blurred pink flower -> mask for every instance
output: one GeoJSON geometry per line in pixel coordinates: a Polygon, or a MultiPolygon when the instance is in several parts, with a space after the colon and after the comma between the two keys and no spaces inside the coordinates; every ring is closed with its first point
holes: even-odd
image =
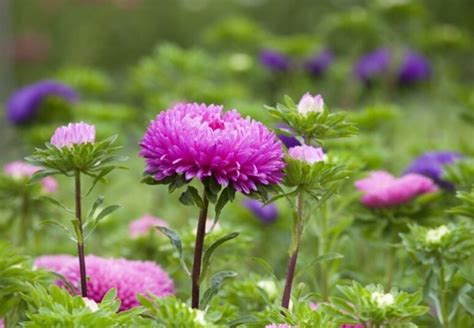
{"type": "Polygon", "coordinates": [[[293,158],[299,160],[307,162],[309,164],[313,164],[320,161],[324,161],[326,159],[326,155],[324,153],[322,148],[316,148],[311,146],[304,145],[300,146],[291,147],[288,151],[288,155],[293,158]]]}
{"type": "Polygon", "coordinates": [[[366,206],[374,208],[381,208],[394,206],[406,203],[423,194],[437,191],[438,189],[432,180],[424,176],[417,174],[408,174],[397,179],[389,173],[384,171],[376,171],[371,173],[367,178],[355,182],[356,188],[363,193],[361,201],[366,206]]]}
{"type": "Polygon", "coordinates": [[[137,238],[144,235],[147,235],[150,230],[154,229],[154,226],[159,226],[168,227],[168,223],[159,218],[149,215],[145,215],[138,219],[130,222],[128,228],[130,238],[137,238]]]}
{"type": "MultiPolygon", "coordinates": [[[[98,303],[101,302],[105,294],[112,288],[117,288],[117,296],[121,301],[120,311],[123,311],[140,305],[136,297],[139,294],[143,294],[152,293],[159,297],[163,297],[174,294],[174,284],[169,276],[163,269],[153,262],[147,261],[136,261],[119,258],[103,258],[91,255],[85,257],[87,268],[87,274],[89,278],[87,282],[88,298],[98,303]]],[[[63,276],[77,289],[79,289],[80,277],[79,266],[77,258],[69,255],[53,255],[38,257],[35,261],[35,265],[41,268],[48,269],[63,276]]],[[[62,285],[61,281],[57,281],[58,285],[62,285]]]]}
{"type": "Polygon", "coordinates": [[[51,143],[58,148],[69,147],[79,144],[93,143],[95,142],[96,130],[94,125],[90,125],[83,122],[77,123],[70,123],[66,126],[62,126],[57,128],[54,133],[51,139],[51,143]]]}
{"type": "MultiPolygon", "coordinates": [[[[4,166],[4,173],[14,179],[18,180],[25,179],[29,179],[33,174],[41,169],[41,168],[22,161],[15,161],[9,163],[4,166]]],[[[48,193],[52,193],[57,191],[58,187],[58,183],[56,179],[50,176],[42,179],[41,181],[41,185],[44,191],[48,193]]]]}

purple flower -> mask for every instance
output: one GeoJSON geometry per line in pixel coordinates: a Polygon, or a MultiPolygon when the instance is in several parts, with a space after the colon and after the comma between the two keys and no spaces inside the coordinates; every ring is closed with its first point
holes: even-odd
{"type": "Polygon", "coordinates": [[[437,191],[438,189],[432,180],[424,176],[417,174],[408,174],[399,178],[396,178],[387,172],[383,171],[374,171],[367,178],[356,181],[355,185],[357,189],[363,193],[361,201],[364,205],[373,208],[382,208],[400,205],[406,203],[423,194],[437,191]]]}
{"type": "Polygon", "coordinates": [[[420,81],[426,80],[430,78],[432,72],[431,65],[428,59],[422,55],[412,51],[408,51],[405,55],[402,61],[401,66],[399,72],[399,82],[402,84],[409,84],[420,81]]]}
{"type": "Polygon", "coordinates": [[[140,144],[141,148],[140,155],[146,159],[146,172],[154,175],[155,180],[159,181],[171,176],[182,175],[188,181],[196,177],[201,180],[210,177],[223,186],[232,185],[236,190],[247,194],[258,189],[259,185],[277,184],[282,180],[284,167],[282,146],[274,134],[261,123],[248,118],[242,118],[236,110],[224,112],[222,106],[209,105],[193,103],[180,103],[168,110],[160,113],[150,124],[140,144]]]}
{"type": "MultiPolygon", "coordinates": [[[[277,136],[280,140],[286,147],[288,149],[292,148],[293,147],[301,145],[300,141],[298,141],[295,137],[284,134],[278,134],[277,136]]],[[[289,127],[289,126],[283,123],[279,123],[277,127],[281,129],[287,130],[293,132],[289,127]]]]}
{"type": "Polygon", "coordinates": [[[271,204],[265,205],[259,201],[252,199],[245,199],[242,204],[249,210],[258,218],[264,223],[273,223],[277,219],[278,215],[278,210],[275,204],[271,204]]]}
{"type": "Polygon", "coordinates": [[[366,83],[370,83],[379,76],[387,71],[390,65],[391,55],[389,50],[384,48],[380,48],[365,55],[359,59],[354,68],[354,72],[357,78],[366,83]]]}
{"type": "Polygon", "coordinates": [[[438,185],[443,188],[449,189],[453,189],[455,187],[447,181],[442,179],[444,166],[451,164],[458,160],[463,158],[462,154],[455,152],[443,151],[438,152],[429,152],[422,155],[415,159],[408,167],[405,171],[404,174],[415,173],[420,174],[428,177],[432,179],[438,185]]]}
{"type": "Polygon", "coordinates": [[[285,55],[281,53],[274,50],[269,49],[265,49],[260,52],[259,57],[261,63],[271,71],[280,72],[284,72],[289,70],[290,66],[290,59],[285,55]]]}
{"type": "MultiPolygon", "coordinates": [[[[89,278],[87,282],[88,298],[93,300],[99,303],[107,292],[112,288],[117,288],[117,296],[121,301],[120,311],[127,310],[131,308],[139,306],[139,302],[136,297],[139,294],[143,294],[152,293],[159,297],[163,297],[174,294],[174,285],[168,274],[153,262],[147,261],[134,261],[121,258],[103,258],[91,255],[85,257],[87,268],[87,273],[89,278]]],[[[39,257],[34,261],[37,267],[48,269],[63,276],[79,291],[80,275],[77,258],[67,255],[52,255],[39,257]]],[[[62,284],[58,280],[57,284],[62,284]]]]}
{"type": "Polygon", "coordinates": [[[24,87],[19,89],[7,100],[6,109],[6,116],[13,124],[21,124],[33,120],[45,98],[53,96],[62,98],[70,103],[78,100],[78,94],[71,88],[58,82],[48,80],[44,80],[24,87]]]}
{"type": "Polygon", "coordinates": [[[316,77],[320,76],[326,71],[333,61],[334,57],[333,53],[328,49],[323,50],[323,51],[307,60],[305,64],[305,69],[306,67],[307,72],[316,77]]]}
{"type": "Polygon", "coordinates": [[[70,123],[66,126],[62,126],[56,129],[51,139],[50,143],[58,148],[69,147],[79,144],[94,143],[95,141],[96,130],[94,125],[90,125],[83,122],[77,123],[70,123]]]}
{"type": "Polygon", "coordinates": [[[129,232],[129,236],[132,238],[137,238],[144,235],[147,235],[149,231],[155,227],[155,226],[159,226],[168,227],[168,224],[163,220],[159,218],[149,215],[145,215],[139,219],[133,221],[129,224],[128,228],[129,232]]]}
{"type": "MultiPolygon", "coordinates": [[[[4,173],[9,176],[16,180],[20,180],[23,179],[27,180],[35,173],[41,169],[41,168],[22,161],[16,161],[8,163],[4,167],[4,173]]],[[[58,187],[58,183],[56,179],[50,176],[41,179],[41,185],[44,191],[48,193],[52,193],[57,191],[58,187]]]]}
{"type": "Polygon", "coordinates": [[[322,148],[316,148],[311,146],[303,145],[301,146],[292,147],[288,152],[288,155],[293,158],[302,161],[306,162],[309,164],[313,164],[317,162],[323,161],[327,158],[322,148]]]}

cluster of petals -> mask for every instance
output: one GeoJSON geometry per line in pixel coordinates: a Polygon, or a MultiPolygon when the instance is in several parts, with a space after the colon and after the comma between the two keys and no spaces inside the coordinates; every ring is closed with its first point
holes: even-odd
{"type": "MultiPolygon", "coordinates": [[[[14,161],[9,163],[4,166],[4,173],[14,179],[28,179],[35,173],[41,169],[41,168],[22,161],[14,161]]],[[[48,193],[52,193],[57,191],[58,187],[58,183],[56,179],[50,176],[42,179],[41,181],[41,185],[44,191],[48,193]]]]}
{"type": "Polygon", "coordinates": [[[306,162],[309,164],[314,164],[314,163],[326,160],[326,156],[322,148],[318,147],[318,148],[306,145],[302,145],[300,146],[295,146],[288,150],[288,155],[294,159],[306,162]]]}
{"type": "Polygon", "coordinates": [[[298,112],[303,115],[307,115],[311,112],[315,112],[319,113],[323,112],[324,108],[324,101],[321,95],[312,96],[310,93],[305,93],[298,103],[297,108],[298,112]]]}
{"type": "Polygon", "coordinates": [[[6,109],[6,116],[13,124],[21,124],[30,121],[35,117],[43,102],[46,98],[52,96],[59,97],[69,102],[74,102],[79,98],[77,93],[70,87],[55,81],[47,80],[43,80],[19,89],[7,100],[6,109]]]}
{"type": "Polygon", "coordinates": [[[51,138],[51,143],[58,148],[68,147],[69,148],[75,145],[82,144],[90,143],[94,143],[96,135],[96,130],[95,126],[82,122],[77,123],[70,123],[66,126],[62,126],[57,128],[51,138]]]}
{"type": "Polygon", "coordinates": [[[180,103],[169,109],[159,114],[150,124],[140,144],[141,148],[140,154],[147,162],[146,172],[153,175],[155,179],[159,181],[171,176],[182,175],[188,181],[194,178],[202,180],[211,176],[217,183],[223,186],[232,185],[236,190],[247,194],[258,189],[258,185],[266,185],[279,183],[282,179],[284,166],[282,145],[275,135],[271,132],[261,123],[249,118],[242,118],[238,112],[234,110],[224,112],[221,106],[192,103],[180,103]]]}
{"type": "Polygon", "coordinates": [[[430,179],[424,176],[417,174],[408,174],[398,178],[394,177],[390,173],[383,171],[376,171],[371,173],[367,178],[355,182],[356,188],[363,193],[361,201],[364,205],[373,208],[382,208],[400,205],[406,203],[423,194],[437,191],[438,189],[435,183],[430,179]]]}
{"type": "Polygon", "coordinates": [[[159,218],[149,215],[145,215],[140,218],[129,223],[128,229],[130,238],[137,238],[145,235],[156,226],[168,227],[168,223],[159,218]]]}
{"type": "MultiPolygon", "coordinates": [[[[117,296],[121,302],[120,310],[126,310],[140,305],[136,295],[141,294],[145,295],[151,293],[159,297],[163,297],[174,294],[174,286],[173,282],[167,273],[160,267],[154,263],[149,261],[137,261],[120,258],[103,258],[92,255],[85,257],[88,279],[87,284],[88,298],[98,303],[100,303],[105,294],[112,288],[116,288],[117,292],[117,296]]],[[[64,276],[78,291],[80,282],[80,273],[77,257],[66,255],[53,255],[39,257],[34,261],[37,267],[49,270],[64,276]]]]}

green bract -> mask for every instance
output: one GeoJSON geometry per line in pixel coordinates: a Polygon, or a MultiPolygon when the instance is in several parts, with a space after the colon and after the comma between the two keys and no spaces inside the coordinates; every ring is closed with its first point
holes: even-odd
{"type": "Polygon", "coordinates": [[[41,166],[46,168],[35,173],[32,178],[31,182],[35,182],[44,177],[57,174],[63,174],[70,177],[74,176],[76,172],[80,172],[95,178],[97,182],[102,179],[115,168],[123,168],[114,163],[125,161],[127,158],[123,156],[113,156],[112,153],[122,147],[113,145],[117,137],[116,135],[99,142],[75,145],[71,147],[58,148],[48,142],[43,149],[36,148],[33,155],[25,158],[30,164],[41,166]]]}
{"type": "MultiPolygon", "coordinates": [[[[354,124],[345,120],[347,114],[343,113],[329,113],[326,108],[322,113],[316,112],[311,112],[304,115],[298,112],[296,105],[290,97],[285,96],[285,100],[286,106],[278,103],[276,107],[267,107],[271,116],[285,123],[294,131],[296,135],[301,136],[307,140],[314,140],[320,143],[326,139],[333,139],[353,136],[357,134],[358,130],[354,124]]],[[[283,130],[277,132],[287,134],[287,131],[283,130]]]]}
{"type": "Polygon", "coordinates": [[[389,293],[385,293],[382,285],[369,285],[365,287],[354,281],[351,286],[337,286],[344,297],[331,297],[329,303],[322,303],[321,308],[327,311],[337,318],[339,322],[344,323],[356,324],[361,323],[366,327],[417,327],[411,322],[415,317],[420,316],[428,311],[428,307],[419,305],[422,299],[422,295],[421,291],[411,294],[392,288],[389,293]]]}
{"type": "Polygon", "coordinates": [[[457,224],[449,224],[445,226],[441,226],[436,228],[428,228],[417,225],[410,225],[410,232],[405,234],[401,234],[402,242],[407,251],[413,255],[418,262],[429,265],[436,264],[439,258],[443,258],[446,261],[459,264],[463,260],[469,257],[474,248],[474,240],[472,236],[474,229],[470,226],[462,222],[457,224]]]}

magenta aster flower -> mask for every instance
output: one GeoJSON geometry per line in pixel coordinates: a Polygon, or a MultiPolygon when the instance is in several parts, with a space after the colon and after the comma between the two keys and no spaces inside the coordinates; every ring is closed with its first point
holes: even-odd
{"type": "MultiPolygon", "coordinates": [[[[99,303],[107,292],[112,288],[117,288],[117,296],[121,301],[120,311],[140,306],[136,296],[140,294],[152,293],[159,297],[163,297],[174,294],[174,286],[173,282],[167,273],[154,263],[149,261],[136,261],[119,258],[103,258],[91,255],[85,257],[87,268],[87,274],[89,278],[87,282],[88,298],[93,300],[99,303]]],[[[65,255],[52,255],[39,257],[35,261],[35,265],[41,268],[48,269],[63,276],[79,291],[80,275],[78,262],[76,257],[65,255]]]]}
{"type": "Polygon", "coordinates": [[[296,146],[289,149],[288,154],[291,157],[298,160],[304,161],[310,164],[313,164],[320,161],[325,161],[326,157],[322,148],[316,148],[311,146],[303,145],[301,146],[296,146]]]}
{"type": "Polygon", "coordinates": [[[217,183],[223,186],[232,185],[236,190],[247,194],[258,189],[258,185],[266,185],[278,183],[282,180],[284,167],[282,146],[274,134],[261,123],[248,118],[242,118],[236,110],[224,112],[222,106],[209,105],[193,103],[180,103],[168,110],[160,113],[150,124],[141,142],[140,156],[146,159],[146,172],[153,175],[157,182],[171,176],[182,175],[188,181],[196,177],[201,180],[208,177],[214,178],[217,183]]]}
{"type": "MultiPolygon", "coordinates": [[[[40,167],[34,166],[25,162],[21,161],[16,161],[8,163],[4,167],[4,173],[9,176],[16,180],[29,179],[33,174],[41,169],[40,167]]],[[[56,179],[50,176],[42,179],[41,182],[42,187],[46,192],[51,193],[56,192],[58,188],[58,183],[56,179]]]]}
{"type": "Polygon", "coordinates": [[[93,143],[95,142],[96,130],[94,125],[90,125],[83,122],[77,123],[70,123],[66,126],[62,126],[56,129],[51,139],[50,143],[59,148],[68,147],[72,147],[73,145],[80,144],[93,143]]]}
{"type": "Polygon", "coordinates": [[[360,180],[355,183],[356,188],[363,193],[361,201],[364,205],[374,208],[382,208],[400,205],[406,203],[423,194],[437,191],[438,189],[435,183],[430,179],[424,176],[417,174],[407,174],[397,179],[387,172],[383,171],[377,171],[371,173],[367,178],[360,180]]]}
{"type": "Polygon", "coordinates": [[[30,121],[35,117],[43,102],[48,97],[59,97],[69,102],[77,101],[79,97],[75,91],[71,88],[58,82],[45,80],[29,85],[17,90],[7,101],[6,108],[6,116],[8,120],[15,124],[21,124],[30,121]]]}
{"type": "Polygon", "coordinates": [[[137,238],[148,234],[148,232],[156,226],[168,227],[168,223],[159,218],[149,215],[145,215],[139,219],[133,221],[129,224],[128,228],[129,232],[129,236],[132,238],[137,238]]]}

